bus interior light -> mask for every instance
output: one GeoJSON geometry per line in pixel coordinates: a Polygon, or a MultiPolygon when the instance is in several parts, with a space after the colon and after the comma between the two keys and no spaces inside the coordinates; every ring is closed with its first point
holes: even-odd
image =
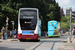
{"type": "Polygon", "coordinates": [[[25,22],[26,24],[26,21],[25,22]]]}

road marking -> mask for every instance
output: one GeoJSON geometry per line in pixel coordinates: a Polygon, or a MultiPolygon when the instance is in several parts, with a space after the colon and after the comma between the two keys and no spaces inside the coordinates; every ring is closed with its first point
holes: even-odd
{"type": "Polygon", "coordinates": [[[51,50],[53,50],[55,43],[55,41],[52,46],[51,50]]]}
{"type": "Polygon", "coordinates": [[[42,42],[36,46],[33,50],[34,50],[42,44],[44,42],[42,42]]]}

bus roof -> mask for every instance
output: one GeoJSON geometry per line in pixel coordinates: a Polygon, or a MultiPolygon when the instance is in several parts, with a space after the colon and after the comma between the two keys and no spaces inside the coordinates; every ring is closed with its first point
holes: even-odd
{"type": "Polygon", "coordinates": [[[37,8],[20,8],[19,10],[27,9],[38,10],[37,8]]]}
{"type": "Polygon", "coordinates": [[[47,21],[50,22],[58,22],[56,21],[47,21]]]}

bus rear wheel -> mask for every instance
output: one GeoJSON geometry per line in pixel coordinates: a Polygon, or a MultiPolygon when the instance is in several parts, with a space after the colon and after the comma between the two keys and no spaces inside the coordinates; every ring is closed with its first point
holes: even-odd
{"type": "Polygon", "coordinates": [[[41,40],[36,40],[34,41],[39,42],[41,40]]]}

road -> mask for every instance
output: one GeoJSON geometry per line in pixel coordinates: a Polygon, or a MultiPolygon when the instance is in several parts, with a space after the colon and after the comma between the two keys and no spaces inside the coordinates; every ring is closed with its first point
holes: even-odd
{"type": "MultiPolygon", "coordinates": [[[[41,38],[40,41],[41,42],[29,41],[22,42],[18,41],[6,41],[0,42],[0,50],[26,50],[31,49],[38,50],[42,49],[40,50],[50,50],[54,48],[54,46],[53,45],[57,43],[63,43],[65,39],[66,40],[67,39],[67,35],[62,36],[57,38],[41,38]]],[[[59,46],[61,46],[60,44],[59,46]]]]}

